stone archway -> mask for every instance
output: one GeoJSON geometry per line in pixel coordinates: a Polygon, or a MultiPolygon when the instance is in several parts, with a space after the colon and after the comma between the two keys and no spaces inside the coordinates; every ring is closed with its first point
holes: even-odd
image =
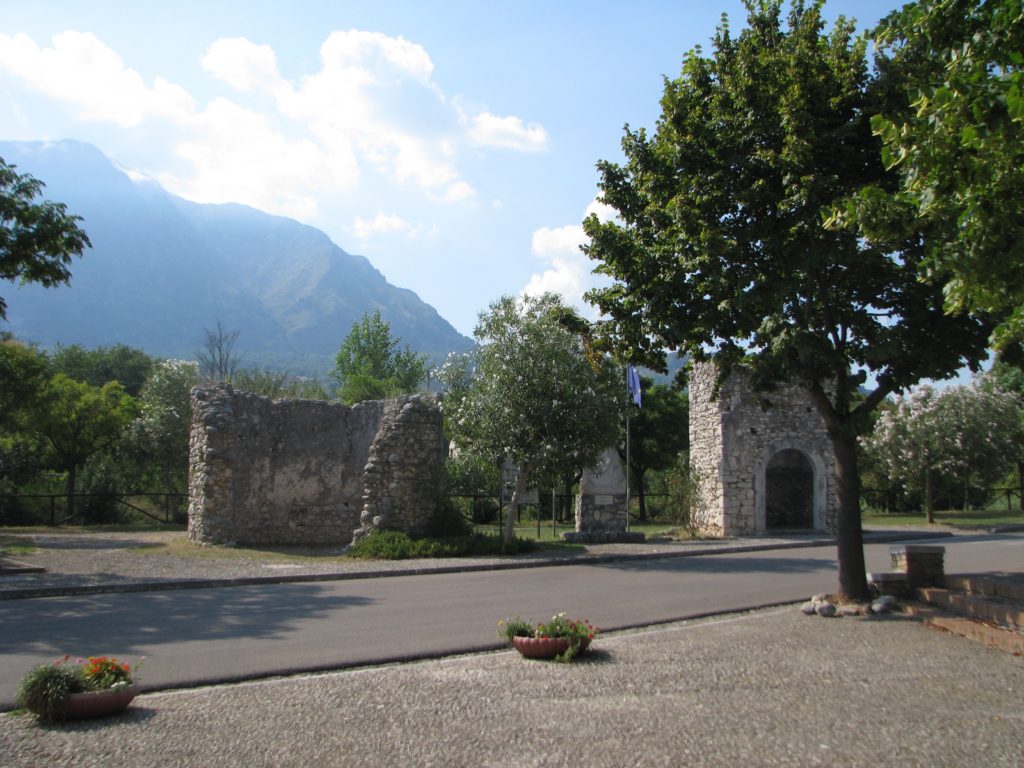
{"type": "Polygon", "coordinates": [[[813,466],[805,454],[799,450],[790,448],[778,451],[769,460],[765,469],[765,529],[813,529],[813,466]]]}
{"type": "Polygon", "coordinates": [[[822,458],[807,441],[797,438],[785,438],[773,441],[767,446],[756,476],[756,498],[758,530],[808,529],[825,530],[826,490],[825,464],[822,458]]]}

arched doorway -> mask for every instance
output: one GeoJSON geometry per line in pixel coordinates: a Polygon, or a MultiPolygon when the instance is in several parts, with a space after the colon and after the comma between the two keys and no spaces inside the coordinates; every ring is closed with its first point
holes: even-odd
{"type": "Polygon", "coordinates": [[[814,468],[809,458],[800,450],[788,448],[776,452],[765,467],[765,524],[767,529],[814,529],[814,468]]]}

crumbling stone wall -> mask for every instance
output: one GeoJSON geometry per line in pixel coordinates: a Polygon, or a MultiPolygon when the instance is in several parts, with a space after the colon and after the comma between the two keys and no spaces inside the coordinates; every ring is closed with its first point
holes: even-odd
{"type": "Polygon", "coordinates": [[[443,472],[444,453],[440,408],[432,396],[411,396],[392,401],[369,401],[352,407],[320,401],[270,399],[234,390],[229,384],[193,388],[189,483],[189,538],[196,542],[222,544],[349,544],[365,510],[389,510],[388,514],[373,513],[364,533],[377,524],[420,532],[438,510],[443,472]]]}
{"type": "Polygon", "coordinates": [[[444,439],[442,415],[437,401],[433,397],[415,396],[385,402],[376,438],[371,445],[363,476],[364,490],[360,526],[355,532],[354,541],[377,529],[398,529],[413,535],[425,535],[441,501],[447,447],[444,439]]]}
{"type": "Polygon", "coordinates": [[[823,420],[804,389],[796,384],[781,386],[768,393],[755,393],[744,373],[737,371],[723,384],[716,399],[713,394],[718,372],[713,363],[698,363],[693,366],[689,386],[690,408],[690,459],[698,489],[699,513],[708,532],[726,536],[760,534],[769,530],[766,508],[768,465],[783,452],[794,451],[802,455],[811,473],[810,529],[834,531],[838,505],[834,455],[823,420]]]}

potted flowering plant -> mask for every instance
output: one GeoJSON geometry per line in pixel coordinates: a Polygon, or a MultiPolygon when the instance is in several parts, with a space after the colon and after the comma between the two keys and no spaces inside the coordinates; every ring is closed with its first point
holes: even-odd
{"type": "Polygon", "coordinates": [[[133,675],[141,667],[141,661],[132,669],[128,664],[108,656],[79,658],[72,662],[68,654],[51,663],[38,665],[22,679],[16,695],[18,705],[34,713],[44,721],[52,721],[103,716],[124,710],[139,691],[133,675]]]}
{"type": "Polygon", "coordinates": [[[524,656],[531,658],[553,658],[558,661],[569,661],[579,653],[586,650],[599,631],[585,619],[569,619],[564,612],[554,616],[550,621],[534,625],[518,616],[499,620],[497,633],[524,656]]]}

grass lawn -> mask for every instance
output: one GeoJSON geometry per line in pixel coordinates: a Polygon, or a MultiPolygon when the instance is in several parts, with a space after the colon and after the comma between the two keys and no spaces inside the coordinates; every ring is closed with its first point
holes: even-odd
{"type": "Polygon", "coordinates": [[[10,556],[29,555],[35,553],[38,548],[33,542],[24,540],[25,539],[0,534],[0,554],[5,554],[10,556]]]}
{"type": "MultiPolygon", "coordinates": [[[[576,530],[574,524],[558,524],[553,531],[551,520],[541,521],[538,536],[538,527],[536,522],[522,523],[515,527],[515,536],[524,539],[534,540],[540,544],[557,542],[561,542],[561,537],[563,533],[576,530]]],[[[648,538],[667,535],[673,528],[672,524],[648,522],[641,523],[630,520],[629,531],[644,533],[648,538]]],[[[496,536],[501,535],[501,530],[496,523],[492,525],[474,525],[474,531],[496,536]]],[[[580,545],[569,545],[563,542],[564,546],[582,546],[580,545]]]]}
{"type": "MultiPolygon", "coordinates": [[[[935,511],[934,516],[935,524],[963,528],[988,527],[1003,525],[1024,524],[1024,513],[1017,511],[1008,514],[1005,509],[990,508],[982,510],[951,510],[935,511]]],[[[902,514],[894,513],[889,514],[867,509],[861,517],[864,527],[907,526],[929,527],[923,512],[902,514]]]]}

